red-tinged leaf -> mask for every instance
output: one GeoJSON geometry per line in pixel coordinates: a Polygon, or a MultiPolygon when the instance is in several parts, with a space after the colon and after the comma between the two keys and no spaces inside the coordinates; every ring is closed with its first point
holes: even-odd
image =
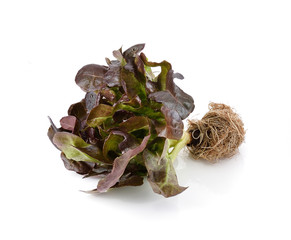
{"type": "Polygon", "coordinates": [[[179,186],[176,174],[171,160],[167,158],[167,155],[165,155],[165,150],[168,147],[165,139],[164,141],[160,141],[156,142],[161,146],[154,146],[155,151],[154,152],[148,149],[143,150],[143,155],[145,163],[148,173],[148,180],[154,192],[162,195],[165,197],[171,197],[176,195],[184,191],[187,188],[179,186]]]}
{"type": "Polygon", "coordinates": [[[113,116],[113,120],[117,123],[120,123],[134,116],[134,113],[124,110],[119,110],[115,112],[113,116]]]}
{"type": "Polygon", "coordinates": [[[121,70],[121,84],[127,96],[131,99],[137,96],[139,96],[142,102],[146,102],[147,100],[146,90],[145,87],[145,82],[144,84],[136,78],[135,74],[134,73],[123,68],[121,70]]]}
{"type": "Polygon", "coordinates": [[[144,64],[140,56],[137,55],[134,60],[134,62],[138,71],[142,74],[145,75],[145,69],[144,64]]]}
{"type": "Polygon", "coordinates": [[[58,148],[54,143],[53,140],[53,138],[56,133],[61,131],[61,129],[56,127],[54,123],[50,117],[48,115],[49,120],[51,124],[51,125],[48,130],[48,133],[47,134],[50,140],[55,147],[58,148]]]}
{"type": "Polygon", "coordinates": [[[86,105],[85,104],[83,99],[82,101],[71,105],[69,109],[68,110],[68,115],[74,116],[79,120],[81,121],[85,119],[87,115],[86,105]]]}
{"type": "Polygon", "coordinates": [[[92,171],[88,173],[84,176],[82,177],[85,178],[92,177],[96,176],[100,178],[101,177],[103,177],[107,175],[111,172],[111,169],[103,167],[99,167],[99,165],[96,169],[96,165],[92,170],[92,171]]]}
{"type": "Polygon", "coordinates": [[[161,109],[161,110],[165,117],[166,123],[166,125],[164,129],[160,132],[158,136],[167,138],[172,139],[178,140],[182,137],[183,133],[184,125],[179,115],[175,110],[167,108],[168,107],[163,106],[161,109]]]}
{"type": "Polygon", "coordinates": [[[146,82],[146,89],[148,94],[158,91],[158,87],[157,83],[149,80],[146,82]]]}
{"type": "Polygon", "coordinates": [[[83,139],[87,142],[91,143],[90,144],[98,146],[101,150],[102,149],[104,140],[103,141],[102,136],[100,136],[98,129],[90,127],[87,126],[84,131],[82,131],[84,135],[85,135],[83,139]]]}
{"type": "Polygon", "coordinates": [[[91,172],[95,165],[94,163],[90,162],[77,161],[71,160],[66,157],[64,153],[61,153],[61,158],[63,162],[66,169],[68,170],[77,172],[79,174],[87,174],[91,172]]]}
{"type": "Polygon", "coordinates": [[[144,49],[145,45],[146,44],[139,44],[135,45],[129,48],[125,51],[123,53],[123,57],[126,59],[133,57],[137,57],[135,56],[142,51],[144,49]]]}
{"type": "Polygon", "coordinates": [[[102,89],[100,92],[101,96],[108,100],[110,102],[114,102],[116,98],[116,95],[114,91],[108,88],[104,88],[106,89],[102,89]]]}
{"type": "Polygon", "coordinates": [[[142,129],[149,130],[149,122],[147,117],[139,116],[134,116],[123,122],[119,124],[119,129],[125,132],[129,132],[128,133],[142,129]]]}
{"type": "Polygon", "coordinates": [[[193,98],[189,95],[187,94],[180,88],[174,83],[174,78],[183,79],[184,79],[183,75],[179,73],[174,73],[173,70],[169,70],[168,74],[167,75],[166,89],[174,96],[177,101],[177,102],[182,103],[183,109],[184,107],[183,111],[180,112],[180,108],[176,109],[183,120],[184,119],[194,110],[194,106],[195,107],[193,98]]]}
{"type": "Polygon", "coordinates": [[[106,86],[105,77],[105,75],[109,68],[108,67],[95,64],[90,64],[81,68],[78,72],[75,78],[76,83],[83,91],[88,92],[99,90],[106,86]]]}
{"type": "Polygon", "coordinates": [[[121,151],[119,148],[119,144],[123,141],[123,137],[122,136],[111,133],[108,135],[109,136],[105,138],[103,148],[103,155],[106,160],[106,162],[111,163],[113,162],[115,158],[121,155],[121,151]]]}
{"type": "Polygon", "coordinates": [[[118,61],[122,62],[123,61],[122,48],[118,49],[120,50],[115,50],[113,51],[113,55],[118,61]]]}
{"type": "Polygon", "coordinates": [[[189,116],[189,114],[193,111],[194,107],[194,102],[191,96],[183,92],[180,88],[176,87],[175,94],[175,95],[168,91],[163,91],[155,92],[150,94],[149,97],[157,102],[163,103],[163,105],[169,109],[171,109],[176,110],[182,120],[189,116]]]}
{"type": "Polygon", "coordinates": [[[119,157],[117,157],[114,161],[112,170],[110,174],[109,174],[104,178],[99,181],[97,188],[97,189],[93,191],[101,192],[99,193],[105,192],[111,187],[115,185],[123,174],[130,160],[138,154],[142,152],[145,148],[150,137],[150,134],[143,139],[143,140],[141,144],[137,147],[129,150],[119,157]]]}
{"type": "Polygon", "coordinates": [[[85,96],[85,101],[87,112],[89,112],[95,107],[99,105],[100,99],[101,98],[100,93],[96,93],[93,91],[89,92],[87,92],[85,96]]]}
{"type": "Polygon", "coordinates": [[[130,173],[123,175],[119,180],[112,188],[117,188],[127,186],[139,186],[143,184],[143,177],[138,175],[133,175],[130,173]]]}
{"type": "Polygon", "coordinates": [[[74,116],[65,116],[67,117],[63,117],[60,121],[61,126],[62,128],[71,132],[73,132],[76,126],[77,120],[78,119],[74,116]]]}
{"type": "Polygon", "coordinates": [[[151,67],[156,67],[160,66],[161,68],[161,72],[158,77],[157,81],[160,92],[161,91],[165,90],[166,88],[167,77],[168,71],[172,69],[172,67],[170,63],[166,61],[163,61],[159,63],[155,62],[149,62],[146,57],[144,53],[141,53],[140,56],[145,65],[151,67]]]}
{"type": "Polygon", "coordinates": [[[175,78],[184,79],[183,75],[178,73],[174,73],[172,69],[171,64],[166,61],[160,63],[152,62],[147,61],[146,57],[142,52],[140,56],[146,66],[154,67],[159,66],[161,67],[161,72],[158,77],[158,86],[160,91],[152,92],[149,96],[149,98],[154,100],[157,102],[163,103],[167,108],[176,110],[180,116],[182,120],[186,118],[194,109],[194,102],[193,98],[182,90],[174,83],[173,79],[175,78]]]}
{"type": "Polygon", "coordinates": [[[108,65],[112,64],[111,63],[111,60],[109,58],[105,57],[105,60],[108,65]]]}
{"type": "Polygon", "coordinates": [[[111,63],[108,70],[105,74],[104,76],[104,80],[108,87],[120,86],[120,75],[121,63],[118,61],[111,61],[111,63]]]}
{"type": "Polygon", "coordinates": [[[111,133],[112,134],[120,136],[124,137],[123,138],[122,142],[119,143],[118,147],[122,154],[128,150],[128,149],[133,148],[139,145],[139,141],[132,135],[126,132],[118,130],[112,130],[111,133]]]}
{"type": "Polygon", "coordinates": [[[87,124],[91,127],[96,127],[103,123],[105,120],[113,116],[113,107],[109,105],[101,104],[100,103],[97,107],[93,108],[88,116],[87,120],[87,124]]]}
{"type": "Polygon", "coordinates": [[[77,161],[82,161],[93,162],[101,166],[106,165],[105,163],[104,165],[104,158],[101,151],[97,146],[86,143],[82,138],[71,133],[65,132],[56,132],[53,138],[53,142],[57,147],[59,149],[63,152],[68,159],[71,159],[77,161]]]}

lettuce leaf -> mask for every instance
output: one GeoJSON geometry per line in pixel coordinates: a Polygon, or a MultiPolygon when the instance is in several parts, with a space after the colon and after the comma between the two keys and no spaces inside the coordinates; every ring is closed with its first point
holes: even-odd
{"type": "Polygon", "coordinates": [[[53,138],[53,142],[65,155],[68,159],[71,159],[77,161],[82,161],[93,162],[99,164],[100,166],[105,165],[102,161],[103,160],[103,156],[101,153],[100,149],[96,146],[86,143],[82,138],[75,135],[71,133],[65,132],[59,132],[55,133],[53,138]]]}
{"type": "Polygon", "coordinates": [[[112,170],[110,174],[109,174],[104,178],[99,181],[98,184],[96,191],[102,193],[102,192],[106,192],[109,188],[115,185],[123,174],[130,160],[138,154],[142,152],[145,148],[150,137],[150,134],[143,139],[143,140],[140,145],[132,149],[130,149],[124,153],[119,157],[117,157],[114,161],[112,170]]]}
{"type": "Polygon", "coordinates": [[[168,151],[168,141],[164,138],[158,138],[153,145],[144,150],[143,155],[148,173],[148,180],[153,190],[153,191],[166,197],[171,197],[176,195],[184,191],[187,188],[179,186],[176,174],[173,166],[172,161],[168,156],[167,149],[168,151]]]}

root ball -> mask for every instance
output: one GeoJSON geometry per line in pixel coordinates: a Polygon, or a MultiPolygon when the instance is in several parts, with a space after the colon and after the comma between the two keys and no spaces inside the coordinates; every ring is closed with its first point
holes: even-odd
{"type": "Polygon", "coordinates": [[[238,114],[234,112],[232,108],[224,104],[210,103],[209,106],[209,111],[205,114],[201,120],[188,120],[189,127],[187,131],[191,134],[192,138],[190,143],[187,146],[189,151],[191,152],[194,159],[204,159],[210,162],[217,162],[218,159],[231,157],[237,152],[240,145],[244,140],[245,133],[244,126],[243,122],[238,114]]]}

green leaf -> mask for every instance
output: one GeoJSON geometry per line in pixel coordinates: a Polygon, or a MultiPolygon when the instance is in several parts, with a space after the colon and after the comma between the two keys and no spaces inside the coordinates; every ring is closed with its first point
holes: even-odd
{"type": "Polygon", "coordinates": [[[131,99],[137,96],[139,96],[142,102],[147,102],[147,97],[145,87],[145,83],[140,82],[142,81],[137,80],[134,73],[123,68],[121,70],[121,84],[128,97],[131,99]]]}
{"type": "Polygon", "coordinates": [[[146,65],[144,65],[145,73],[147,77],[148,77],[151,82],[156,82],[157,79],[156,78],[152,71],[151,67],[146,65]]]}
{"type": "Polygon", "coordinates": [[[140,56],[146,66],[152,67],[156,67],[160,66],[161,68],[161,72],[158,77],[157,81],[159,86],[159,90],[162,91],[166,89],[167,76],[168,72],[172,67],[170,63],[166,61],[163,61],[159,63],[155,62],[149,62],[146,57],[145,54],[141,53],[140,56]]]}
{"type": "Polygon", "coordinates": [[[147,117],[139,116],[136,116],[132,117],[123,122],[119,125],[119,129],[124,131],[130,133],[134,131],[140,130],[142,129],[149,130],[149,121],[147,117]]]}
{"type": "Polygon", "coordinates": [[[158,110],[151,108],[152,107],[143,106],[136,108],[129,105],[123,104],[122,103],[117,105],[116,104],[115,109],[118,110],[122,109],[124,110],[135,113],[138,116],[145,116],[151,119],[157,119],[155,120],[163,119],[164,117],[164,115],[158,110]]]}
{"type": "Polygon", "coordinates": [[[87,124],[91,127],[96,127],[103,123],[106,120],[111,117],[112,117],[113,113],[113,107],[109,105],[101,104],[98,105],[98,106],[92,109],[87,119],[87,124]]]}
{"type": "Polygon", "coordinates": [[[112,163],[115,158],[121,155],[121,152],[119,148],[119,144],[123,141],[123,137],[122,136],[111,133],[110,133],[108,137],[105,139],[103,147],[103,155],[107,161],[108,162],[112,163]]]}
{"type": "Polygon", "coordinates": [[[154,192],[162,195],[165,197],[169,197],[174,196],[184,191],[187,188],[179,186],[177,178],[171,159],[168,159],[167,156],[168,145],[166,139],[160,139],[156,142],[156,146],[153,148],[154,144],[148,148],[143,151],[143,155],[145,163],[148,173],[148,180],[154,192]]]}
{"type": "Polygon", "coordinates": [[[85,161],[92,162],[96,163],[100,165],[104,165],[103,159],[104,160],[101,150],[97,147],[97,146],[86,143],[82,138],[71,133],[65,132],[56,132],[53,138],[53,142],[65,155],[67,159],[71,159],[77,161],[85,161]]]}

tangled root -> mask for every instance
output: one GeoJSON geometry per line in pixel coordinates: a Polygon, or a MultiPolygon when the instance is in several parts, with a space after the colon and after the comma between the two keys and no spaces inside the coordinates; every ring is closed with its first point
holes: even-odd
{"type": "Polygon", "coordinates": [[[187,146],[189,150],[192,154],[194,159],[204,159],[210,162],[217,162],[218,159],[230,157],[234,155],[237,151],[239,146],[244,140],[245,132],[243,123],[238,114],[233,111],[232,108],[224,104],[210,103],[209,106],[209,110],[204,116],[201,120],[188,120],[189,127],[187,131],[191,134],[192,138],[191,142],[187,146]]]}

